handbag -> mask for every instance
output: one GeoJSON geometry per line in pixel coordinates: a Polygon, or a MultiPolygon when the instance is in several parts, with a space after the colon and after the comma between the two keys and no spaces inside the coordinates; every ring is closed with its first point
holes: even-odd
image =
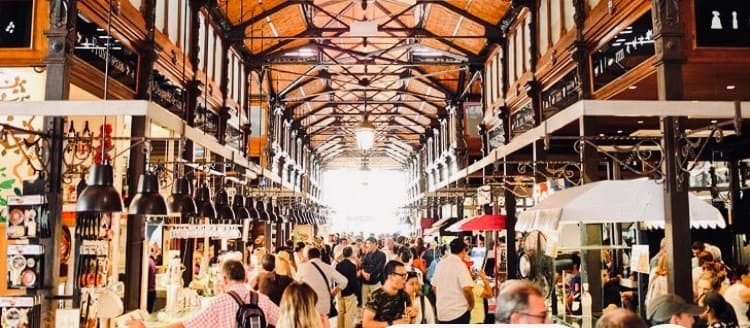
{"type": "MultiPolygon", "coordinates": [[[[329,296],[330,302],[328,317],[330,318],[335,317],[339,314],[338,313],[334,303],[334,298],[333,296],[329,296]]],[[[317,264],[313,262],[310,263],[318,270],[327,286],[330,286],[329,282],[326,276],[323,271],[319,268],[317,264]]]]}

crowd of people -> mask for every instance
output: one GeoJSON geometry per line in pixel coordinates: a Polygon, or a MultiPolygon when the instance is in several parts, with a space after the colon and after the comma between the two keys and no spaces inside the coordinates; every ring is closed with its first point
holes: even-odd
{"type": "MultiPolygon", "coordinates": [[[[267,324],[276,327],[326,327],[353,328],[386,327],[399,324],[458,324],[481,323],[536,324],[552,322],[544,294],[531,282],[520,280],[505,281],[495,290],[485,271],[472,271],[466,251],[472,246],[471,240],[458,238],[445,245],[437,245],[425,242],[420,238],[362,237],[347,235],[331,235],[327,241],[319,238],[307,243],[290,241],[271,252],[261,246],[248,251],[245,261],[227,260],[222,262],[223,284],[216,284],[221,290],[204,310],[188,320],[175,324],[176,327],[234,327],[236,314],[240,306],[236,298],[247,302],[252,298],[263,313],[267,324]],[[489,312],[487,299],[496,299],[496,311],[489,312]]],[[[730,269],[722,262],[719,248],[697,241],[693,246],[695,267],[692,271],[694,298],[687,301],[666,291],[666,255],[663,247],[651,262],[652,266],[645,303],[647,316],[643,319],[627,309],[607,307],[597,323],[596,327],[643,327],[669,324],[687,327],[696,326],[718,328],[750,327],[750,273],[746,265],[730,269]]],[[[569,287],[571,295],[580,293],[580,258],[574,257],[569,287]]],[[[139,327],[141,323],[133,322],[130,326],[139,327]]]]}

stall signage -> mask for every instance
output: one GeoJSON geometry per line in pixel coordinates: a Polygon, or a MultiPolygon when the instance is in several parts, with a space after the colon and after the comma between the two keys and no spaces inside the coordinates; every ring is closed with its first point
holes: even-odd
{"type": "Polygon", "coordinates": [[[579,81],[575,69],[562,78],[561,80],[542,92],[542,118],[546,120],[547,119],[561,110],[571,105],[577,101],[579,97],[579,81]]]}
{"type": "Polygon", "coordinates": [[[605,45],[591,54],[591,63],[593,74],[594,89],[598,89],[613,81],[646,60],[652,57],[655,53],[651,12],[649,11],[631,25],[622,30],[605,45]]]}
{"type": "Polygon", "coordinates": [[[152,73],[152,77],[149,90],[152,100],[169,111],[181,116],[184,110],[183,89],[177,86],[164,76],[155,70],[152,73]]]}
{"type": "Polygon", "coordinates": [[[76,42],[74,50],[75,55],[95,67],[104,72],[107,54],[107,43],[109,43],[109,76],[115,79],[134,90],[136,86],[136,76],[138,61],[138,56],[120,43],[120,41],[108,36],[105,30],[79,15],[76,25],[77,33],[76,42]]]}
{"type": "Polygon", "coordinates": [[[513,135],[517,135],[531,129],[535,126],[535,120],[533,107],[530,102],[521,108],[511,113],[511,131],[513,135]]]}
{"type": "Polygon", "coordinates": [[[32,39],[33,13],[33,0],[5,0],[0,2],[0,48],[30,48],[32,39]]]}
{"type": "Polygon", "coordinates": [[[697,46],[708,47],[750,47],[750,1],[744,0],[724,0],[720,1],[712,0],[695,0],[695,18],[696,40],[697,46]]]}
{"type": "Polygon", "coordinates": [[[218,132],[218,115],[211,111],[206,109],[203,105],[199,105],[197,109],[197,113],[195,121],[195,126],[201,128],[205,133],[216,135],[218,132]]]}
{"type": "Polygon", "coordinates": [[[491,129],[487,132],[488,138],[487,137],[489,149],[491,151],[504,145],[506,141],[505,134],[504,124],[500,121],[491,129]]]}

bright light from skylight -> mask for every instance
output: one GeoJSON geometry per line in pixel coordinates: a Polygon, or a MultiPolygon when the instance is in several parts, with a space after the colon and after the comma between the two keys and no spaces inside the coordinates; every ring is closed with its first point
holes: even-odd
{"type": "Polygon", "coordinates": [[[398,208],[405,198],[404,186],[406,177],[402,171],[372,169],[368,171],[363,171],[358,168],[331,170],[324,172],[322,179],[322,186],[325,191],[325,201],[337,213],[331,219],[331,232],[363,232],[366,236],[370,233],[392,233],[398,231],[405,233],[404,228],[399,222],[398,208]]]}

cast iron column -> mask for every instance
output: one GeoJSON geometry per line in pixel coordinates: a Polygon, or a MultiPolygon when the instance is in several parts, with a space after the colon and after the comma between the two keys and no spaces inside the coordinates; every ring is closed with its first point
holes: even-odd
{"type": "MultiPolygon", "coordinates": [[[[62,189],[63,143],[65,118],[57,116],[47,116],[44,121],[43,131],[49,133],[49,148],[43,156],[49,170],[48,187],[46,195],[49,211],[49,217],[52,224],[51,237],[41,240],[46,250],[52,253],[44,269],[44,284],[43,301],[41,306],[42,320],[45,326],[53,326],[55,319],[55,310],[58,302],[51,297],[55,295],[60,281],[59,273],[60,263],[59,247],[62,233],[62,189]]],[[[45,61],[47,68],[45,91],[45,100],[65,100],[69,98],[71,56],[75,42],[77,11],[77,0],[53,0],[48,2],[50,8],[49,19],[50,25],[45,34],[48,39],[48,52],[45,61]]]]}
{"type": "MultiPolygon", "coordinates": [[[[683,119],[678,117],[662,117],[661,128],[663,135],[664,160],[663,171],[665,175],[664,188],[665,231],[667,248],[668,276],[668,290],[688,300],[692,300],[692,283],[690,275],[676,273],[678,268],[689,267],[691,252],[691,240],[685,236],[690,236],[687,178],[680,154],[680,141],[683,131],[682,124],[683,119]]],[[[682,39],[683,35],[679,1],[669,0],[653,0],[652,5],[657,76],[658,100],[683,100],[682,55],[682,39]]]]}
{"type": "MultiPolygon", "coordinates": [[[[515,228],[516,222],[516,203],[515,194],[512,193],[513,186],[506,181],[504,191],[504,203],[506,214],[506,265],[507,279],[517,279],[518,267],[516,244],[515,240],[516,234],[515,228]]],[[[499,265],[501,259],[499,256],[496,260],[499,265]]]]}

